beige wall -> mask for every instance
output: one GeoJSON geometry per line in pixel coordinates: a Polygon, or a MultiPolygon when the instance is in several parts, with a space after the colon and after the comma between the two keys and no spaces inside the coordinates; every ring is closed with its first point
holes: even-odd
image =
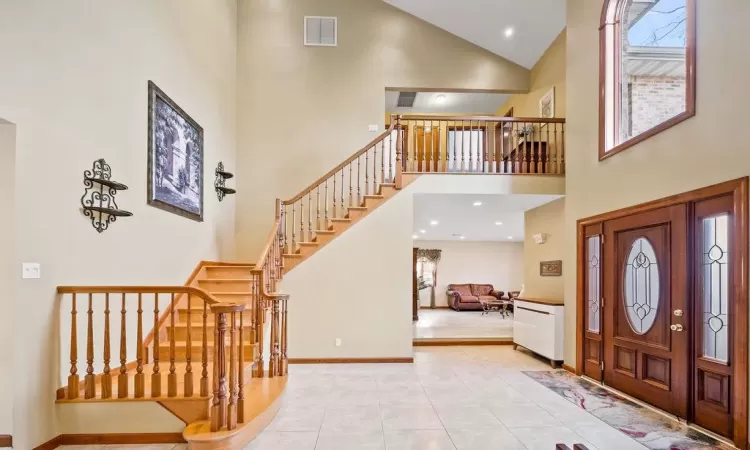
{"type": "MultiPolygon", "coordinates": [[[[524,282],[523,264],[524,252],[524,244],[519,242],[426,241],[415,240],[412,245],[418,248],[442,250],[437,273],[437,282],[435,288],[436,306],[448,306],[446,294],[448,284],[471,283],[485,283],[492,284],[496,290],[506,292],[519,289],[524,282]]],[[[425,289],[420,292],[420,306],[430,306],[430,289],[425,289]]]]}
{"type": "Polygon", "coordinates": [[[728,136],[737,137],[738,130],[747,129],[747,113],[744,99],[750,98],[750,87],[746,75],[750,70],[750,56],[746,43],[747,19],[750,15],[750,2],[743,0],[697,1],[697,116],[602,162],[597,157],[598,130],[599,36],[598,31],[602,1],[567,0],[567,30],[568,36],[567,75],[569,96],[572,100],[567,108],[567,136],[565,255],[564,268],[565,274],[566,329],[565,360],[568,365],[575,365],[575,318],[576,286],[575,268],[576,258],[576,219],[656,199],[728,180],[750,175],[750,148],[743,138],[724,140],[728,136]]]}
{"type": "MultiPolygon", "coordinates": [[[[13,361],[13,346],[6,343],[13,342],[14,324],[14,299],[15,285],[20,268],[16,268],[15,221],[4,214],[4,220],[0,220],[0,286],[4,287],[0,292],[0,342],[7,344],[0,346],[0,434],[12,434],[13,426],[13,392],[14,380],[17,375],[12,369],[13,361]]],[[[16,133],[14,125],[0,119],[0,204],[6,212],[13,211],[15,206],[15,149],[16,133]]]]}
{"type": "Polygon", "coordinates": [[[502,107],[498,109],[497,115],[504,116],[512,106],[514,117],[539,117],[539,101],[553,86],[555,90],[555,117],[565,117],[567,104],[566,71],[566,55],[567,41],[566,30],[563,30],[531,70],[530,85],[530,93],[513,95],[502,107]]]}
{"type": "Polygon", "coordinates": [[[564,278],[567,268],[563,266],[563,276],[558,277],[540,276],[540,262],[545,261],[562,260],[564,255],[564,246],[565,238],[564,231],[565,197],[525,212],[524,223],[524,253],[523,257],[524,267],[524,296],[530,298],[562,300],[564,295],[564,278]],[[547,241],[543,244],[538,244],[534,241],[533,234],[547,234],[547,241]]]}
{"type": "Polygon", "coordinates": [[[262,1],[240,0],[239,18],[238,93],[239,148],[237,164],[238,211],[237,224],[239,257],[254,259],[268,234],[273,218],[274,199],[291,197],[374,138],[378,134],[368,132],[368,124],[377,124],[382,128],[385,111],[383,97],[385,87],[403,87],[527,91],[529,80],[529,71],[390,6],[379,0],[290,0],[262,1]],[[329,15],[339,17],[339,47],[303,47],[303,19],[305,15],[329,15]]]}
{"type": "MultiPolygon", "coordinates": [[[[58,367],[62,342],[59,321],[64,314],[54,293],[57,284],[181,284],[200,259],[232,258],[234,229],[234,197],[219,204],[212,192],[213,169],[220,159],[231,171],[235,165],[236,1],[171,0],[87,1],[5,0],[0,5],[0,62],[0,117],[17,124],[16,156],[15,209],[6,211],[6,220],[17,220],[15,239],[19,252],[10,273],[17,275],[22,261],[41,263],[41,280],[20,280],[13,299],[13,320],[24,325],[13,328],[13,433],[15,448],[28,449],[48,440],[62,431],[54,399],[61,375],[69,366],[58,367]],[[147,80],[152,79],[205,129],[205,222],[198,223],[146,205],[147,80]],[[117,194],[118,205],[135,216],[120,219],[99,235],[80,211],[83,172],[98,158],[105,158],[112,168],[113,178],[131,187],[117,194]]],[[[3,360],[1,373],[10,370],[3,360]]],[[[79,355],[79,373],[85,372],[79,355]]]]}

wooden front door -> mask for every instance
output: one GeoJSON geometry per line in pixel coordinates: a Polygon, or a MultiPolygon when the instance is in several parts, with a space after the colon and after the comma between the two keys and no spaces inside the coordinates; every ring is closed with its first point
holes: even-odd
{"type": "Polygon", "coordinates": [[[689,324],[688,310],[687,241],[687,210],[684,204],[634,214],[603,223],[603,314],[604,382],[612,387],[681,417],[687,417],[689,396],[689,324]]]}

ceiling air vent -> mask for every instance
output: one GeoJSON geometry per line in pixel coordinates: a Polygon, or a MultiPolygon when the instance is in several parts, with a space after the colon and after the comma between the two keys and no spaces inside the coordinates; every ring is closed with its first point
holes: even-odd
{"type": "Polygon", "coordinates": [[[409,108],[413,107],[416,98],[417,92],[399,92],[397,107],[405,107],[409,108]]]}
{"type": "Polygon", "coordinates": [[[337,17],[304,16],[304,45],[309,46],[337,46],[337,17]]]}

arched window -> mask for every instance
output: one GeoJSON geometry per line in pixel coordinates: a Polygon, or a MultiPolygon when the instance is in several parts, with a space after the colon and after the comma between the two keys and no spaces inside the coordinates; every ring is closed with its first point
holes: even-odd
{"type": "Polygon", "coordinates": [[[599,158],[604,159],[695,115],[695,0],[605,0],[600,29],[600,133],[599,158]]]}

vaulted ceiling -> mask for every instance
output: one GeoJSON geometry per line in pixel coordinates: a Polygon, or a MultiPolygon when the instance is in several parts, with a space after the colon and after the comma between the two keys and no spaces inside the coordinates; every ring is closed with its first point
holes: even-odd
{"type": "Polygon", "coordinates": [[[529,69],[535,64],[565,26],[565,0],[383,0],[387,3],[489,51],[529,69]],[[507,30],[512,30],[512,35],[506,36],[507,30]]]}

